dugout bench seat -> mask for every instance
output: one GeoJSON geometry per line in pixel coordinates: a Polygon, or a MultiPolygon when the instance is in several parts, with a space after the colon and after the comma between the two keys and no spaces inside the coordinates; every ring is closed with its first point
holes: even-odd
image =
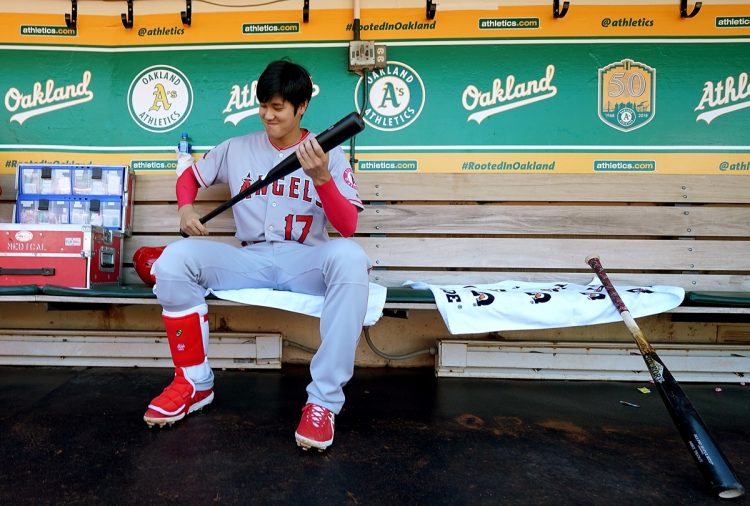
{"type": "MultiPolygon", "coordinates": [[[[88,289],[78,289],[52,285],[34,285],[0,286],[0,300],[57,303],[143,304],[158,303],[150,288],[142,285],[103,285],[88,289]]],[[[750,313],[750,293],[736,292],[710,292],[688,291],[681,306],[670,311],[677,313],[750,313]]],[[[400,311],[411,309],[426,309],[435,308],[435,298],[430,290],[390,287],[387,290],[385,315],[398,316],[400,311]]],[[[210,304],[236,304],[210,295],[207,298],[210,304]]]]}
{"type": "MultiPolygon", "coordinates": [[[[438,366],[432,356],[436,341],[447,336],[430,291],[401,287],[406,280],[439,284],[477,284],[512,279],[524,281],[588,283],[594,277],[584,258],[597,252],[614,283],[639,285],[660,284],[681,286],[688,291],[683,306],[640,322],[655,342],[726,346],[744,345],[750,341],[750,263],[748,259],[750,188],[747,177],[726,175],[698,176],[643,174],[428,174],[360,173],[357,178],[365,205],[355,238],[373,261],[372,281],[389,287],[384,316],[374,327],[374,345],[365,329],[367,345],[358,350],[357,365],[438,366]]],[[[0,288],[0,338],[7,353],[24,355],[7,357],[8,363],[32,365],[156,365],[170,362],[164,344],[143,350],[142,341],[158,341],[163,332],[156,297],[141,282],[131,265],[132,254],[141,246],[158,246],[179,239],[173,175],[136,174],[133,236],[125,239],[123,286],[82,290],[50,286],[0,288]]],[[[308,317],[280,315],[277,310],[257,307],[244,308],[228,300],[209,299],[212,336],[230,346],[256,333],[283,336],[284,350],[279,362],[305,363],[318,341],[308,317]]],[[[470,338],[512,342],[582,342],[600,346],[633,341],[623,325],[613,324],[579,328],[493,333],[470,338]]],[[[236,244],[230,210],[209,221],[212,238],[236,244]]],[[[227,188],[216,187],[199,192],[199,211],[204,214],[228,199],[227,188]]],[[[6,191],[0,198],[0,221],[11,221],[13,194],[6,191]]],[[[235,364],[234,352],[227,351],[226,367],[250,367],[244,358],[235,364]]],[[[0,175],[0,183],[6,190],[13,187],[12,176],[0,175]]]]}
{"type": "MultiPolygon", "coordinates": [[[[598,253],[614,284],[661,284],[682,286],[687,293],[684,304],[676,311],[746,313],[750,304],[750,187],[747,176],[721,175],[597,174],[445,174],[359,173],[357,179],[365,206],[355,238],[373,260],[372,281],[388,287],[387,309],[423,308],[435,303],[429,292],[400,288],[407,279],[435,284],[489,283],[503,280],[588,282],[594,277],[584,260],[591,253],[598,253]]],[[[141,174],[136,177],[133,235],[125,240],[123,287],[74,290],[49,286],[28,294],[29,287],[3,287],[0,300],[21,297],[38,301],[119,301],[144,304],[153,299],[132,268],[132,255],[139,246],[165,244],[179,238],[174,192],[174,176],[141,174]]],[[[213,238],[234,243],[231,209],[208,222],[213,238]]],[[[228,198],[226,187],[215,187],[199,193],[198,209],[203,215],[228,198]]],[[[7,189],[0,198],[0,221],[11,222],[13,175],[0,175],[0,185],[7,189]]]]}
{"type": "MultiPolygon", "coordinates": [[[[670,312],[638,320],[653,344],[687,346],[725,355],[750,343],[750,247],[750,178],[730,175],[695,176],[644,174],[413,174],[358,173],[360,192],[366,205],[355,237],[373,261],[372,281],[388,287],[384,316],[373,328],[364,330],[365,345],[357,347],[357,366],[431,367],[445,371],[438,349],[448,336],[430,291],[402,288],[406,279],[440,285],[489,283],[509,279],[524,281],[587,283],[595,278],[584,258],[597,252],[614,284],[681,286],[688,291],[684,303],[670,312]]],[[[133,236],[125,238],[123,286],[90,290],[74,290],[62,287],[16,287],[0,295],[0,361],[17,365],[85,365],[170,366],[157,299],[141,282],[131,265],[132,254],[141,246],[157,246],[179,239],[173,175],[136,174],[133,236]]],[[[258,355],[258,338],[280,343],[273,364],[309,363],[311,351],[319,344],[313,318],[261,307],[242,307],[228,300],[208,299],[212,339],[214,365],[233,368],[272,367],[258,355]]],[[[530,349],[542,342],[554,352],[560,346],[579,346],[582,350],[633,346],[625,326],[615,323],[583,327],[470,335],[469,339],[508,343],[511,349],[530,349]]],[[[230,210],[209,221],[212,238],[236,244],[230,210]]],[[[227,188],[218,187],[199,192],[200,213],[206,213],[228,199],[227,188]]],[[[10,221],[13,195],[6,191],[0,198],[0,220],[10,221]]],[[[12,176],[0,175],[0,185],[12,189],[12,176]]],[[[512,356],[513,364],[528,364],[512,356]]]]}
{"type": "MultiPolygon", "coordinates": [[[[585,284],[594,278],[584,259],[592,253],[598,254],[613,283],[639,285],[658,284],[682,286],[687,292],[684,304],[671,312],[750,315],[750,185],[746,176],[724,175],[586,174],[423,174],[371,172],[356,175],[365,205],[355,239],[373,260],[372,281],[388,287],[386,315],[403,316],[409,309],[435,309],[431,292],[401,287],[408,280],[439,284],[473,284],[497,282],[506,279],[543,282],[562,281],[585,284]]],[[[132,266],[132,254],[141,246],[160,246],[179,239],[173,174],[136,175],[133,235],[125,239],[123,285],[82,290],[51,286],[0,287],[0,301],[108,304],[156,304],[155,296],[141,282],[132,266]]],[[[208,222],[212,239],[235,243],[231,209],[208,222]]],[[[198,209],[204,215],[228,198],[227,188],[220,186],[199,192],[198,209]]],[[[11,222],[13,175],[0,175],[0,185],[7,190],[0,196],[0,221],[11,222]]],[[[208,304],[236,304],[214,299],[208,304]]]]}

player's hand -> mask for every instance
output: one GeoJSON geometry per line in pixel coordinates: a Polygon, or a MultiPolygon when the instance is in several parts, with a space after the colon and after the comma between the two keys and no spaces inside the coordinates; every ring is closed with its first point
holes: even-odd
{"type": "Polygon", "coordinates": [[[328,167],[329,160],[329,156],[322,148],[314,137],[301,142],[296,151],[296,154],[305,173],[313,179],[313,183],[317,186],[321,186],[329,181],[331,177],[328,167]]]}
{"type": "Polygon", "coordinates": [[[193,206],[188,204],[180,207],[178,212],[180,217],[180,230],[190,236],[205,236],[209,235],[208,229],[200,222],[200,216],[196,211],[193,206]]]}

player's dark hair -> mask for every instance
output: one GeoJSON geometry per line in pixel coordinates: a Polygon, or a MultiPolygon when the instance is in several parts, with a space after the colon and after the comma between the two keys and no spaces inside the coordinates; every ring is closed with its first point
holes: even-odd
{"type": "Polygon", "coordinates": [[[313,88],[311,78],[306,69],[299,65],[286,60],[279,60],[270,63],[259,77],[256,90],[256,96],[260,103],[268,102],[277,94],[293,105],[295,114],[299,106],[311,99],[313,88]]]}

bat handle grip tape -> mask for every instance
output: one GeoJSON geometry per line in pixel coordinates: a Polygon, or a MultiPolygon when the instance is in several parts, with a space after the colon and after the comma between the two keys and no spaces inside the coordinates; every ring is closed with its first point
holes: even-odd
{"type": "Polygon", "coordinates": [[[596,274],[602,283],[619,313],[629,312],[627,307],[612,284],[602,265],[598,256],[593,255],[586,258],[586,262],[596,274]]]}

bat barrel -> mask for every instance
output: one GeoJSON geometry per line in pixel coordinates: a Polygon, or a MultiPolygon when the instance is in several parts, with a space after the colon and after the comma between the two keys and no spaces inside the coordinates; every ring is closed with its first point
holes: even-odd
{"type": "Polygon", "coordinates": [[[714,443],[712,438],[705,427],[699,424],[690,427],[692,436],[687,442],[688,448],[692,453],[711,489],[714,494],[721,498],[727,499],[738,498],[745,494],[744,488],[718,446],[714,443]],[[697,447],[692,448],[691,443],[697,447]]]}
{"type": "Polygon", "coordinates": [[[599,278],[636,342],[656,387],[681,437],[688,448],[700,471],[708,483],[712,492],[719,497],[727,499],[741,497],[745,490],[696,410],[671,373],[648,342],[605,272],[598,256],[593,255],[586,258],[586,261],[599,278]]]}
{"type": "Polygon", "coordinates": [[[728,461],[695,408],[655,351],[642,355],[654,380],[654,384],[664,403],[680,435],[713,494],[721,498],[735,498],[743,496],[746,491],[728,461]]]}

